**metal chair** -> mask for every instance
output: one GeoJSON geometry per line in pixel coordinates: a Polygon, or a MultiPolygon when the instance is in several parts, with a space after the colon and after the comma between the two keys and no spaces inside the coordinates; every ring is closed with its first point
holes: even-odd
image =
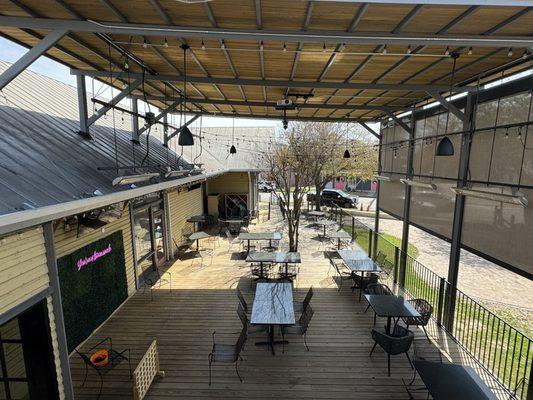
{"type": "MultiPolygon", "coordinates": [[[[287,325],[281,326],[281,332],[283,340],[284,341],[284,336],[287,334],[294,334],[303,336],[304,344],[308,352],[309,351],[309,347],[306,340],[306,336],[309,324],[314,314],[313,308],[309,305],[300,317],[297,323],[293,325],[287,325]]],[[[284,342],[283,343],[283,348],[282,352],[284,353],[284,342]]]]}
{"type": "Polygon", "coordinates": [[[233,237],[229,229],[225,229],[225,234],[229,242],[228,253],[232,250],[233,246],[236,245],[240,247],[240,250],[242,250],[243,241],[239,239],[237,238],[239,237],[233,237]]]}
{"type": "Polygon", "coordinates": [[[141,263],[141,273],[139,276],[139,283],[143,290],[143,295],[148,287],[150,290],[151,301],[153,301],[153,291],[154,287],[158,282],[158,289],[161,289],[163,282],[163,276],[168,274],[168,281],[170,294],[172,291],[171,285],[172,279],[172,274],[168,271],[160,272],[158,267],[152,265],[141,263]]]}
{"type": "Polygon", "coordinates": [[[352,280],[352,274],[351,272],[343,271],[341,270],[346,266],[341,262],[336,262],[333,258],[329,257],[328,256],[331,265],[333,266],[338,275],[340,280],[340,284],[338,290],[339,291],[341,290],[343,282],[347,280],[352,280]]]}
{"type": "Polygon", "coordinates": [[[93,368],[96,371],[100,378],[100,385],[97,399],[99,399],[103,388],[103,376],[105,375],[123,361],[128,361],[130,378],[132,378],[132,373],[130,357],[130,349],[126,349],[120,352],[116,351],[113,347],[112,340],[109,336],[96,344],[85,352],[81,352],[77,349],[74,350],[82,359],[85,365],[85,375],[81,386],[85,386],[89,367],[93,368]],[[95,365],[90,359],[92,351],[96,349],[102,349],[103,346],[108,352],[108,361],[105,365],[99,366],[95,365]],[[128,356],[123,355],[127,352],[128,356]],[[101,345],[106,344],[106,347],[101,345]]]}
{"type": "Polygon", "coordinates": [[[413,306],[420,314],[420,317],[403,317],[402,320],[406,325],[407,329],[411,326],[420,326],[423,330],[428,340],[429,340],[428,334],[425,328],[429,321],[433,312],[433,306],[424,299],[411,299],[413,300],[408,300],[413,306]]]}
{"type": "Polygon", "coordinates": [[[247,303],[240,289],[237,286],[236,291],[239,302],[246,314],[248,314],[250,311],[248,307],[247,303]]]}
{"type": "Polygon", "coordinates": [[[209,367],[209,386],[211,386],[211,370],[212,364],[217,362],[228,363],[234,363],[236,373],[241,383],[244,382],[238,371],[238,361],[242,361],[241,353],[244,347],[247,337],[246,329],[243,326],[236,344],[217,344],[215,341],[216,330],[212,333],[213,343],[212,352],[208,355],[209,367]]]}
{"type": "Polygon", "coordinates": [[[270,328],[266,325],[252,325],[246,313],[241,304],[239,304],[237,311],[239,317],[243,326],[246,330],[246,333],[249,337],[258,333],[268,333],[270,328]]]}
{"type": "Polygon", "coordinates": [[[314,294],[313,289],[314,288],[310,287],[303,301],[304,302],[295,302],[293,303],[295,312],[303,313],[307,309],[314,294]]]}
{"type": "Polygon", "coordinates": [[[386,259],[386,254],[381,251],[379,251],[374,260],[379,266],[383,265],[383,264],[386,259]]]}
{"type": "MultiPolygon", "coordinates": [[[[392,291],[391,290],[387,285],[383,284],[375,283],[373,283],[366,286],[365,291],[364,289],[365,294],[374,295],[393,295],[392,291]]],[[[365,308],[365,313],[367,312],[370,307],[369,303],[366,309],[365,308]]],[[[376,323],[376,315],[374,312],[374,326],[376,323]]]]}
{"type": "Polygon", "coordinates": [[[372,354],[378,344],[387,353],[388,363],[388,376],[390,376],[390,356],[392,355],[405,354],[412,368],[413,366],[410,358],[408,352],[414,340],[414,333],[406,328],[399,325],[396,325],[391,336],[387,333],[373,329],[372,332],[372,337],[375,342],[369,355],[372,356],[372,354]]]}

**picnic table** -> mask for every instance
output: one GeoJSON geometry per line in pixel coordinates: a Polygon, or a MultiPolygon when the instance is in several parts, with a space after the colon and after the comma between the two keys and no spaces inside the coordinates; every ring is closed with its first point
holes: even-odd
{"type": "Polygon", "coordinates": [[[257,342],[256,345],[266,345],[270,347],[272,354],[275,354],[274,345],[279,344],[288,343],[288,341],[274,340],[274,329],[276,325],[291,325],[295,324],[295,317],[293,301],[292,284],[285,282],[267,282],[265,283],[258,283],[256,287],[255,297],[252,306],[251,323],[259,325],[268,325],[269,329],[269,336],[268,341],[257,342]]]}

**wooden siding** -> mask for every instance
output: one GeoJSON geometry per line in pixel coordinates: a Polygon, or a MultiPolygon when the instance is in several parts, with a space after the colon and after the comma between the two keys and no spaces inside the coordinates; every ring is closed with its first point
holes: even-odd
{"type": "Polygon", "coordinates": [[[64,386],[61,368],[60,353],[57,335],[56,328],[56,323],[53,310],[53,305],[51,296],[48,296],[46,300],[47,300],[47,306],[48,316],[50,324],[50,334],[54,355],[54,361],[56,369],[56,373],[58,384],[58,388],[59,396],[60,400],[64,400],[65,398],[64,386]]]}
{"type": "Polygon", "coordinates": [[[67,255],[76,250],[119,230],[122,230],[124,243],[125,261],[126,273],[128,288],[128,295],[132,295],[136,291],[135,283],[135,279],[132,241],[131,230],[131,225],[129,209],[125,208],[122,217],[110,223],[105,226],[105,231],[97,230],[84,234],[78,238],[76,227],[72,227],[69,231],[65,231],[64,226],[62,222],[54,227],[54,239],[57,258],[67,255]]]}
{"type": "Polygon", "coordinates": [[[0,314],[6,312],[26,300],[46,289],[49,285],[48,268],[47,270],[44,238],[42,228],[39,227],[2,238],[0,241],[0,314]]]}
{"type": "Polygon", "coordinates": [[[231,193],[249,193],[249,184],[248,173],[244,172],[230,172],[210,180],[208,180],[208,194],[231,193]]]}
{"type": "Polygon", "coordinates": [[[169,203],[168,207],[169,213],[170,227],[172,248],[175,249],[175,243],[179,244],[183,242],[183,238],[182,229],[191,224],[185,222],[189,217],[202,214],[203,210],[202,193],[201,187],[190,191],[184,192],[173,191],[168,194],[169,203]]]}

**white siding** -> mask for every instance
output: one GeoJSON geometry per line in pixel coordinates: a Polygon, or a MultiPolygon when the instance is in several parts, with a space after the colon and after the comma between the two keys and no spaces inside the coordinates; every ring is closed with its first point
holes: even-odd
{"type": "Polygon", "coordinates": [[[169,205],[168,209],[170,213],[169,217],[171,226],[170,227],[170,231],[172,236],[171,241],[175,250],[174,242],[178,244],[183,243],[182,229],[190,223],[185,222],[189,217],[202,214],[203,209],[202,200],[202,192],[201,188],[190,191],[180,192],[176,191],[170,192],[168,196],[169,201],[169,205]]]}

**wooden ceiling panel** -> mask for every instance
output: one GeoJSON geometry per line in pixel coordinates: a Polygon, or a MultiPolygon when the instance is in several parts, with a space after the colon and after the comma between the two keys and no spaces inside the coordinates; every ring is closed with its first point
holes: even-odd
{"type": "MultiPolygon", "coordinates": [[[[65,3],[78,13],[82,15],[84,18],[94,20],[105,22],[120,22],[120,19],[107,7],[100,1],[72,0],[66,0],[65,3]]],[[[33,8],[33,2],[31,6],[33,8]]],[[[53,18],[56,18],[55,14],[53,18]]]]}
{"type": "Polygon", "coordinates": [[[510,24],[497,31],[495,36],[502,35],[512,36],[513,35],[533,35],[533,10],[527,13],[516,20],[516,23],[510,24]]]}
{"type": "Polygon", "coordinates": [[[262,15],[263,29],[299,30],[303,27],[307,5],[307,1],[294,1],[272,0],[261,2],[262,8],[262,15]]]}
{"type": "Polygon", "coordinates": [[[314,3],[309,26],[309,30],[347,31],[350,25],[350,24],[357,12],[362,6],[361,4],[338,2],[340,3],[326,2],[319,2],[314,3]]]}
{"type": "Polygon", "coordinates": [[[257,27],[256,22],[256,16],[254,2],[251,0],[216,0],[208,3],[212,10],[216,21],[219,27],[228,28],[254,29],[257,27]]]}
{"type": "Polygon", "coordinates": [[[522,7],[498,7],[480,7],[468,18],[455,25],[448,33],[457,35],[464,34],[482,34],[523,9],[522,7]]]}
{"type": "Polygon", "coordinates": [[[371,4],[364,15],[358,26],[358,31],[363,32],[389,32],[393,31],[406,15],[411,11],[414,6],[410,5],[389,4],[385,5],[381,4],[371,4]]]}
{"type": "MultiPolygon", "coordinates": [[[[470,7],[466,6],[451,6],[429,5],[425,5],[413,20],[412,22],[402,29],[402,33],[436,33],[446,26],[451,21],[458,17],[470,7]]],[[[468,22],[468,16],[463,20],[468,22]]]]}
{"type": "MultiPolygon", "coordinates": [[[[211,27],[211,24],[206,15],[203,4],[197,3],[188,4],[174,0],[158,0],[159,4],[165,13],[175,25],[182,26],[211,27]]],[[[153,7],[148,0],[144,0],[148,7],[153,7]]],[[[164,23],[161,16],[159,23],[164,23]]]]}

